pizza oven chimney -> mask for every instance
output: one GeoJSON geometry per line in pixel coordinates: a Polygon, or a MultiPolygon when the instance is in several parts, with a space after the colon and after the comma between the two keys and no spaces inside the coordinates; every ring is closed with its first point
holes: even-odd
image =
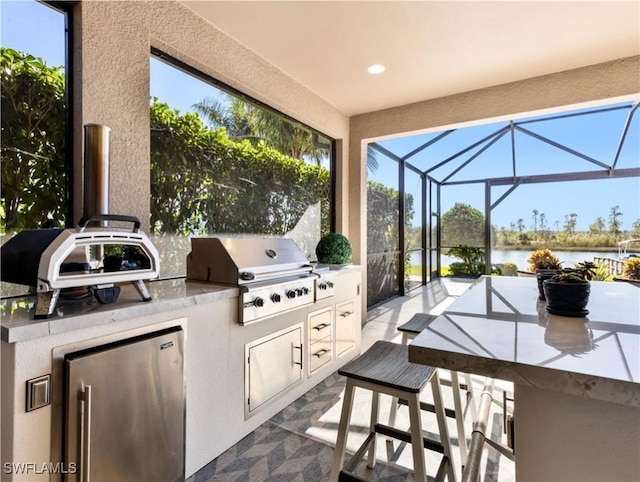
{"type": "Polygon", "coordinates": [[[106,126],[97,124],[86,124],[84,127],[84,176],[83,199],[83,217],[99,214],[109,214],[109,154],[110,128],[106,126]]]}

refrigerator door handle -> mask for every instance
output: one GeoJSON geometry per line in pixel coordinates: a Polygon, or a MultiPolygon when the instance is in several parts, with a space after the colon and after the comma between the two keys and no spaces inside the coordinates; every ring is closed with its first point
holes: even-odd
{"type": "Polygon", "coordinates": [[[91,415],[92,389],[91,385],[86,385],[83,390],[79,398],[80,422],[80,462],[81,478],[82,482],[90,482],[90,457],[91,423],[91,415]]]}

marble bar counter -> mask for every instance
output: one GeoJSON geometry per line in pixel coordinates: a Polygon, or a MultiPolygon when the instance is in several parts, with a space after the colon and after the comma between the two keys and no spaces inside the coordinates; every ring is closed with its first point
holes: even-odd
{"type": "Polygon", "coordinates": [[[579,396],[640,407],[640,288],[627,283],[617,282],[592,282],[590,300],[587,308],[590,312],[586,317],[572,318],[548,314],[545,301],[538,300],[536,278],[482,277],[441,316],[431,323],[427,332],[416,338],[410,349],[411,361],[444,366],[459,371],[467,371],[524,384],[532,387],[553,390],[579,396]]]}
{"type": "Polygon", "coordinates": [[[536,278],[493,277],[483,276],[473,285],[424,331],[414,339],[409,348],[410,361],[514,382],[516,480],[640,480],[640,288],[629,283],[592,281],[587,316],[574,318],[548,314],[545,301],[539,301],[536,278]]]}
{"type": "Polygon", "coordinates": [[[187,282],[181,278],[175,279],[145,282],[153,300],[144,302],[131,283],[122,283],[119,298],[113,303],[99,304],[93,296],[83,296],[65,299],[61,296],[53,316],[47,319],[34,320],[35,296],[28,296],[2,299],[0,306],[1,317],[0,334],[1,341],[11,343],[92,327],[172,310],[180,309],[195,305],[238,297],[238,288],[205,283],[187,282]]]}

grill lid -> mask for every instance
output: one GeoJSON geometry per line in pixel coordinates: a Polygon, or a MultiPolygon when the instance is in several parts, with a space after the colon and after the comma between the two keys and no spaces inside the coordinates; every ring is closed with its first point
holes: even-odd
{"type": "Polygon", "coordinates": [[[313,269],[306,256],[291,238],[238,237],[202,237],[191,239],[192,250],[187,257],[187,280],[202,281],[233,285],[240,285],[258,281],[270,280],[298,274],[310,273],[313,269]]]}

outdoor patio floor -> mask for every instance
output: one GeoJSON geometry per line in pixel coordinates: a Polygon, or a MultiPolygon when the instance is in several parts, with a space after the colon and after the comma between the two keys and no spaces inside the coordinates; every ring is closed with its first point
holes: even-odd
{"type": "MultiPolygon", "coordinates": [[[[189,482],[230,481],[299,481],[317,482],[328,481],[344,392],[345,379],[336,372],[327,378],[189,478],[189,482]]],[[[471,284],[471,280],[448,278],[433,282],[403,297],[396,298],[369,311],[367,315],[368,321],[362,332],[362,352],[366,351],[376,340],[402,341],[396,328],[418,312],[440,314],[471,284]]],[[[392,450],[385,444],[383,436],[379,436],[376,454],[377,463],[375,469],[368,469],[365,462],[359,464],[356,475],[374,481],[396,481],[413,480],[411,448],[408,444],[395,442],[392,450]]],[[[370,392],[357,389],[347,447],[347,460],[367,435],[371,400],[370,392]]],[[[482,461],[482,481],[515,481],[515,464],[492,448],[485,445],[482,461]]],[[[489,420],[491,438],[504,442],[501,411],[493,405],[489,420]]],[[[448,419],[449,434],[452,438],[454,464],[459,481],[461,474],[460,454],[454,419],[448,419]]],[[[432,481],[440,462],[441,455],[426,450],[427,474],[432,481]]],[[[435,415],[423,411],[423,431],[437,433],[435,415]]],[[[381,420],[385,420],[389,413],[390,397],[382,396],[380,410],[381,420]]],[[[397,423],[400,428],[409,426],[406,406],[399,410],[397,423]]],[[[471,377],[478,398],[485,380],[481,377],[471,377]]],[[[453,407],[450,387],[443,387],[444,403],[449,407],[453,407]]],[[[470,437],[472,422],[470,415],[466,417],[466,439],[470,437]]],[[[512,385],[500,381],[496,386],[497,390],[512,390],[512,385]]],[[[424,399],[429,402],[430,390],[425,390],[424,399]]],[[[495,398],[501,398],[501,393],[494,393],[495,398]]]]}

